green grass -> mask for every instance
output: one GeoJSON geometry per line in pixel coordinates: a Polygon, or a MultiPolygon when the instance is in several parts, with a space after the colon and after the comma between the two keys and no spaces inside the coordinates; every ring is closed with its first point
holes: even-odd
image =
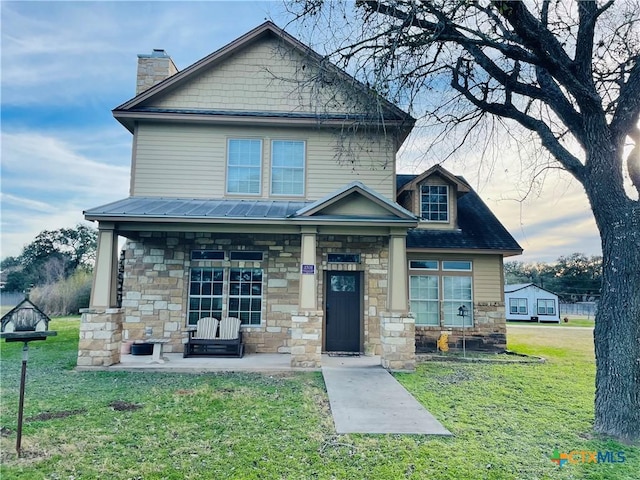
{"type": "Polygon", "coordinates": [[[321,373],[307,373],[273,376],[254,374],[209,374],[193,375],[146,373],[74,372],[78,326],[77,317],[52,320],[51,328],[59,332],[58,336],[32,345],[29,364],[23,438],[24,458],[17,459],[14,449],[21,345],[2,343],[1,360],[0,424],[13,432],[2,439],[1,479],[188,479],[211,478],[263,479],[401,479],[636,479],[640,466],[640,449],[593,436],[590,428],[593,417],[594,370],[591,331],[558,330],[552,335],[536,327],[509,330],[509,348],[520,352],[546,356],[546,364],[469,364],[433,361],[419,366],[417,373],[396,376],[455,436],[448,438],[411,435],[335,435],[321,373]],[[560,451],[625,451],[627,462],[618,464],[575,464],[559,468],[548,459],[556,447],[560,451]],[[32,418],[44,412],[76,411],[68,417],[43,420],[32,418]],[[116,411],[108,405],[116,400],[142,406],[138,410],[116,411]]]}

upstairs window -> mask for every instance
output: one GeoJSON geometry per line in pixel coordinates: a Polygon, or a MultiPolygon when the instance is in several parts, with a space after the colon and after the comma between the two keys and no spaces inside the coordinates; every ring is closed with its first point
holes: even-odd
{"type": "Polygon", "coordinates": [[[238,194],[261,194],[262,140],[256,139],[228,139],[227,166],[227,193],[238,194]]]}
{"type": "Polygon", "coordinates": [[[449,222],[449,199],[448,201],[449,191],[448,186],[444,185],[423,185],[421,188],[421,218],[427,221],[438,222],[449,222]]]}
{"type": "Polygon", "coordinates": [[[304,194],[305,160],[305,141],[293,141],[273,140],[272,146],[271,187],[271,194],[276,195],[281,195],[300,196],[304,194]]]}

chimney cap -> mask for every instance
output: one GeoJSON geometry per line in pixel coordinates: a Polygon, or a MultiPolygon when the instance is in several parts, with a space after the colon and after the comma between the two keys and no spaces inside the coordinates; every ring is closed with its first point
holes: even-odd
{"type": "Polygon", "coordinates": [[[166,52],[164,49],[153,49],[153,50],[151,54],[137,54],[138,58],[170,58],[170,57],[166,52]]]}

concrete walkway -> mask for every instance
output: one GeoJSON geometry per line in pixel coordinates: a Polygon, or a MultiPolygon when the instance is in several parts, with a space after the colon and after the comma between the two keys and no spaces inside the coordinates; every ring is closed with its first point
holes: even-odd
{"type": "Polygon", "coordinates": [[[424,408],[391,374],[381,367],[379,357],[332,357],[322,355],[322,370],[337,434],[356,433],[381,434],[415,434],[452,435],[449,431],[424,408]]]}

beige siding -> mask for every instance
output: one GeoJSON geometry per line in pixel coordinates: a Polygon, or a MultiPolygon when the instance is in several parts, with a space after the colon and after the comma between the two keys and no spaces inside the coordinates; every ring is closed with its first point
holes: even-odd
{"type": "Polygon", "coordinates": [[[311,112],[315,113],[363,111],[362,102],[356,107],[356,98],[361,95],[350,91],[346,94],[344,89],[351,89],[345,82],[334,82],[332,78],[325,78],[334,85],[322,85],[309,62],[304,60],[298,52],[288,49],[276,39],[271,38],[252,44],[204,72],[179,89],[153,101],[149,106],[164,108],[289,112],[311,112]]]}
{"type": "Polygon", "coordinates": [[[221,198],[225,195],[226,160],[227,140],[231,138],[259,138],[263,140],[262,183],[262,198],[269,198],[270,191],[271,140],[280,139],[302,140],[306,141],[305,198],[316,201],[352,181],[360,181],[391,200],[393,195],[395,159],[393,143],[390,139],[372,140],[361,135],[344,146],[338,135],[328,130],[293,128],[226,127],[188,124],[171,124],[140,123],[136,131],[132,188],[132,196],[161,196],[199,198],[221,198]],[[343,155],[339,159],[335,152],[339,152],[343,155]]]}
{"type": "Polygon", "coordinates": [[[501,255],[478,255],[472,257],[474,270],[474,302],[503,302],[503,289],[502,276],[503,264],[501,255]]]}
{"type": "Polygon", "coordinates": [[[394,218],[395,215],[381,206],[375,203],[359,194],[354,193],[323,209],[321,213],[323,215],[358,215],[365,216],[388,217],[394,218]]]}

